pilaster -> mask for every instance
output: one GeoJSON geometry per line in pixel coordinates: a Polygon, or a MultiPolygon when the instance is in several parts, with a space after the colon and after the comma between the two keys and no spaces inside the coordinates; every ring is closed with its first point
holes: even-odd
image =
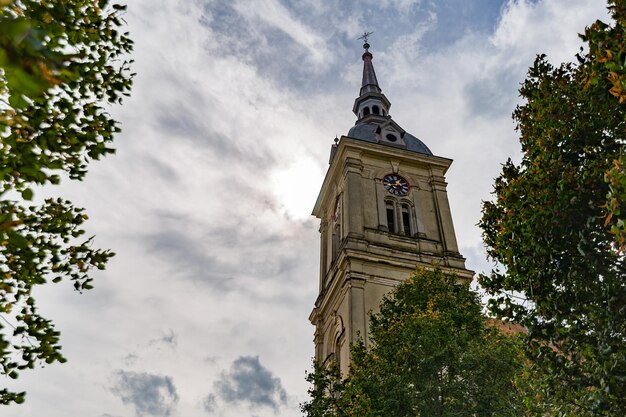
{"type": "Polygon", "coordinates": [[[347,158],[344,164],[345,190],[346,197],[344,201],[345,207],[345,212],[349,214],[345,216],[344,227],[344,237],[354,235],[359,236],[363,236],[363,197],[361,179],[361,172],[363,168],[362,160],[352,156],[347,158]]]}

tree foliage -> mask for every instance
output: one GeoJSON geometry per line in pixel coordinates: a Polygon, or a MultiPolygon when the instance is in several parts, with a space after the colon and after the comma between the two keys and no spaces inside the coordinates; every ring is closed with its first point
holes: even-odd
{"type": "Polygon", "coordinates": [[[334,366],[324,367],[318,364],[308,378],[313,385],[309,392],[313,399],[301,407],[308,417],[381,416],[456,416],[520,416],[525,412],[523,402],[513,382],[521,369],[518,355],[520,348],[514,337],[508,336],[488,326],[476,295],[452,276],[436,271],[418,270],[409,280],[401,284],[382,303],[380,313],[370,316],[371,346],[367,347],[361,342],[352,347],[352,361],[349,373],[343,380],[334,366]]]}
{"type": "MultiPolygon", "coordinates": [[[[35,286],[70,279],[77,291],[91,289],[92,278],[88,273],[94,268],[102,269],[113,254],[109,251],[92,248],[92,238],[84,238],[83,224],[87,217],[83,210],[60,198],[49,199],[37,204],[33,202],[33,187],[59,183],[63,175],[78,181],[86,175],[88,162],[113,152],[109,145],[119,127],[106,111],[108,105],[118,103],[129,93],[132,75],[124,56],[133,49],[128,34],[119,31],[123,23],[120,15],[126,7],[103,0],[0,0],[0,339],[0,373],[16,379],[20,370],[34,367],[36,363],[64,362],[57,332],[52,322],[39,314],[32,291],[35,286]]],[[[0,390],[0,403],[22,402],[25,394],[0,390]]]]}
{"type": "MultiPolygon", "coordinates": [[[[609,93],[621,104],[626,105],[626,3],[622,1],[611,0],[608,5],[615,23],[610,26],[598,20],[585,30],[583,39],[587,41],[589,46],[589,53],[583,69],[585,73],[587,83],[595,85],[600,84],[609,89],[609,93]]],[[[605,173],[605,179],[609,185],[606,204],[602,207],[606,210],[605,224],[614,236],[619,250],[623,252],[626,248],[626,227],[625,223],[626,179],[625,169],[626,165],[626,155],[621,154],[618,158],[613,161],[613,166],[605,173]]]]}
{"type": "Polygon", "coordinates": [[[623,240],[624,162],[623,156],[626,134],[624,79],[624,33],[624,2],[611,2],[615,24],[611,26],[598,22],[588,28],[583,38],[589,45],[589,52],[579,56],[576,64],[566,63],[554,68],[543,55],[537,58],[520,90],[526,104],[518,106],[514,113],[523,153],[521,163],[506,162],[495,184],[495,201],[484,203],[481,225],[489,255],[503,267],[480,279],[482,286],[494,297],[490,303],[491,310],[498,315],[522,324],[528,329],[528,354],[538,375],[537,384],[545,394],[540,397],[557,415],[586,416],[626,416],[626,288],[623,240]]]}

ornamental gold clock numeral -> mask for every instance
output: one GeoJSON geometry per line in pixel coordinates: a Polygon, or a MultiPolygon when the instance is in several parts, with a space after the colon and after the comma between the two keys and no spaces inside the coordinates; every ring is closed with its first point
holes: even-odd
{"type": "Polygon", "coordinates": [[[384,177],[383,182],[384,188],[389,192],[397,196],[403,196],[407,195],[410,187],[407,181],[402,177],[395,174],[391,174],[384,177]]]}

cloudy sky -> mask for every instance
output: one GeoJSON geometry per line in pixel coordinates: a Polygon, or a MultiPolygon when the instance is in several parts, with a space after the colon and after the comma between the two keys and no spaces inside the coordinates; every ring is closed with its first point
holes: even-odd
{"type": "Polygon", "coordinates": [[[326,168],[333,137],[346,133],[355,121],[351,108],[360,86],[362,67],[360,33],[374,31],[370,41],[379,83],[391,102],[393,119],[428,145],[434,154],[455,159],[446,179],[459,245],[469,267],[477,271],[488,269],[478,228],[481,200],[487,199],[501,163],[509,157],[519,160],[519,146],[510,115],[518,101],[517,89],[536,53],[546,53],[553,63],[572,60],[581,43],[576,35],[597,18],[607,19],[603,0],[169,0],[131,0],[125,18],[136,45],[134,56],[137,75],[132,97],[112,112],[124,127],[116,142],[117,154],[92,165],[87,181],[39,191],[39,195],[60,194],[89,210],[89,231],[97,236],[96,245],[118,253],[105,272],[96,273],[95,289],[80,296],[67,282],[37,292],[42,312],[55,321],[62,334],[63,351],[70,362],[24,372],[17,382],[3,381],[4,386],[28,391],[26,404],[0,409],[0,417],[38,416],[57,417],[226,416],[298,416],[298,404],[307,399],[305,376],[313,354],[313,328],[308,321],[318,287],[318,222],[310,214],[326,168]]]}

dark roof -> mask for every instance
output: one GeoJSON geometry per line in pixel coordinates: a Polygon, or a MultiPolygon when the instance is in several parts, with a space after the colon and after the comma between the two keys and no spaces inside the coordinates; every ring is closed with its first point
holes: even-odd
{"type": "MultiPolygon", "coordinates": [[[[347,136],[352,138],[374,143],[379,143],[388,146],[405,148],[403,147],[405,146],[379,141],[376,136],[376,130],[379,125],[375,123],[369,123],[361,122],[352,127],[349,131],[347,136]]],[[[433,155],[429,148],[420,140],[407,132],[405,132],[402,139],[406,145],[406,149],[411,151],[420,153],[431,156],[433,155]]]]}
{"type": "Polygon", "coordinates": [[[372,55],[368,50],[362,56],[364,63],[363,71],[362,84],[360,91],[360,96],[362,96],[368,92],[382,93],[382,91],[379,86],[375,72],[372,62],[372,55]]]}

